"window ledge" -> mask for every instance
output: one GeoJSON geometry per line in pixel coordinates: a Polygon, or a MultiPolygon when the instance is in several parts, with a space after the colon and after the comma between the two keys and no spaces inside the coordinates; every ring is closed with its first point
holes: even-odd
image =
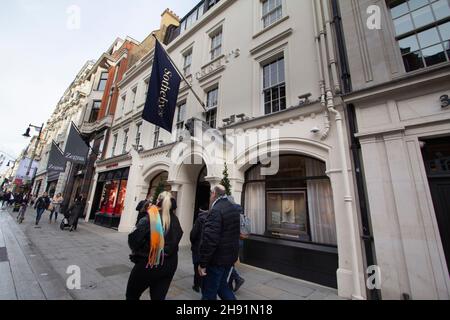
{"type": "Polygon", "coordinates": [[[289,15],[285,16],[279,20],[270,25],[254,35],[253,38],[254,39],[258,38],[258,37],[272,29],[281,24],[285,21],[289,19],[289,15]]]}
{"type": "Polygon", "coordinates": [[[337,247],[335,246],[318,244],[314,243],[310,243],[295,241],[288,240],[277,238],[265,236],[254,235],[250,235],[248,240],[252,241],[256,241],[293,247],[309,250],[318,251],[334,254],[337,254],[337,247]]]}

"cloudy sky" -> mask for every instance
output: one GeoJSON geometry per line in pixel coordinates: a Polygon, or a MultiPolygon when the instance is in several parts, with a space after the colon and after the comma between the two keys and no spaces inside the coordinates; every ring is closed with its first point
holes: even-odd
{"type": "MultiPolygon", "coordinates": [[[[110,0],[2,0],[0,14],[0,59],[1,63],[0,80],[0,152],[5,152],[11,156],[17,156],[26,146],[28,141],[21,136],[29,124],[40,125],[48,119],[62,95],[86,61],[99,58],[117,37],[129,36],[141,42],[152,30],[159,28],[161,14],[167,7],[182,17],[190,11],[200,0],[130,0],[126,1],[110,0]],[[78,28],[73,15],[78,9],[80,13],[80,24],[78,28]]],[[[4,165],[0,170],[4,171],[4,165]]]]}

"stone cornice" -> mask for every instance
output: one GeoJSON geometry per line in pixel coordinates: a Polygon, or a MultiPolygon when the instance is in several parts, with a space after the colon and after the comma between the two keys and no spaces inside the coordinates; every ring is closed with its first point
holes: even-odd
{"type": "Polygon", "coordinates": [[[450,62],[437,67],[406,74],[404,76],[391,81],[380,84],[352,92],[342,96],[345,103],[355,103],[361,101],[378,98],[386,99],[385,95],[388,93],[392,93],[412,87],[420,87],[427,83],[440,82],[450,82],[450,62]]]}
{"type": "Polygon", "coordinates": [[[126,153],[128,154],[124,154],[110,158],[102,160],[96,162],[96,165],[97,167],[102,166],[107,166],[111,164],[132,160],[132,157],[130,153],[126,153]]]}
{"type": "Polygon", "coordinates": [[[264,42],[251,49],[250,52],[251,55],[254,55],[260,52],[270,46],[277,43],[282,40],[288,37],[293,33],[293,28],[289,28],[284,31],[276,35],[264,42]]]}

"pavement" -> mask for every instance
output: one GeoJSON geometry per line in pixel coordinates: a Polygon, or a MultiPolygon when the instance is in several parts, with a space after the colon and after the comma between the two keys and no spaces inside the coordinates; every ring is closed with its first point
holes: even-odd
{"type": "MultiPolygon", "coordinates": [[[[77,232],[60,231],[59,222],[50,224],[48,211],[43,216],[39,228],[34,228],[35,211],[29,208],[26,214],[24,223],[19,225],[15,219],[17,213],[12,213],[11,209],[0,209],[0,300],[124,300],[128,278],[133,265],[129,260],[130,251],[127,244],[127,235],[116,231],[80,221],[77,232]],[[67,283],[73,281],[71,266],[79,267],[81,278],[81,287],[77,289],[68,289],[67,283]]],[[[341,300],[335,290],[245,265],[239,264],[237,269],[246,282],[236,295],[239,300],[341,300]]],[[[168,295],[167,300],[200,300],[201,296],[192,290],[193,272],[190,249],[181,247],[179,255],[179,265],[168,295]]],[[[149,295],[147,291],[141,298],[149,301],[149,295]]]]}

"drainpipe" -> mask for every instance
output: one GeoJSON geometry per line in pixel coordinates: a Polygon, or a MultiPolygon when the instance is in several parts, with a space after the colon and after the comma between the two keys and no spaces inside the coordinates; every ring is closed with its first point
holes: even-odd
{"type": "MultiPolygon", "coordinates": [[[[313,2],[314,13],[318,15],[316,18],[319,22],[320,37],[319,42],[322,54],[319,58],[319,62],[323,63],[323,67],[325,77],[326,95],[326,107],[328,112],[335,115],[335,120],[338,137],[339,152],[340,154],[344,187],[344,199],[347,217],[350,230],[351,260],[353,284],[353,291],[352,298],[356,300],[365,300],[362,296],[359,274],[356,231],[358,224],[353,215],[353,199],[351,193],[350,182],[350,178],[348,170],[343,124],[343,116],[335,109],[334,100],[334,96],[331,85],[330,73],[328,69],[328,60],[327,59],[334,47],[332,41],[327,43],[332,45],[331,47],[327,48],[326,30],[324,30],[324,13],[323,13],[320,0],[312,0],[313,2]]],[[[332,37],[330,33],[328,37],[332,37]]]]}
{"type": "Polygon", "coordinates": [[[331,22],[330,21],[331,17],[329,7],[329,0],[322,0],[322,3],[324,12],[325,22],[326,36],[328,47],[328,63],[330,67],[333,83],[334,88],[334,92],[337,94],[341,93],[341,88],[338,76],[337,67],[337,60],[335,54],[334,47],[334,42],[332,36],[331,22]]]}
{"type": "MultiPolygon", "coordinates": [[[[361,156],[361,146],[358,138],[354,135],[358,132],[358,128],[354,105],[350,104],[346,104],[350,140],[352,156],[355,169],[355,176],[356,184],[359,200],[363,241],[365,250],[366,266],[377,265],[376,253],[372,231],[365,186],[366,184],[363,172],[363,166],[361,156]]],[[[343,85],[343,94],[352,92],[352,85],[347,56],[341,16],[338,0],[332,0],[333,22],[336,37],[339,56],[339,66],[341,73],[341,78],[343,85]]],[[[367,294],[370,300],[381,300],[382,298],[380,290],[368,290],[367,294]]]]}
{"type": "MultiPolygon", "coordinates": [[[[320,35],[318,30],[317,15],[317,10],[315,1],[313,1],[313,24],[315,39],[316,55],[318,59],[319,73],[319,84],[321,96],[320,98],[320,102],[323,108],[326,109],[326,99],[325,84],[324,73],[321,56],[320,35]]],[[[329,114],[327,110],[324,113],[325,124],[321,139],[324,140],[328,138],[331,127],[331,124],[329,118],[329,114]]]]}

